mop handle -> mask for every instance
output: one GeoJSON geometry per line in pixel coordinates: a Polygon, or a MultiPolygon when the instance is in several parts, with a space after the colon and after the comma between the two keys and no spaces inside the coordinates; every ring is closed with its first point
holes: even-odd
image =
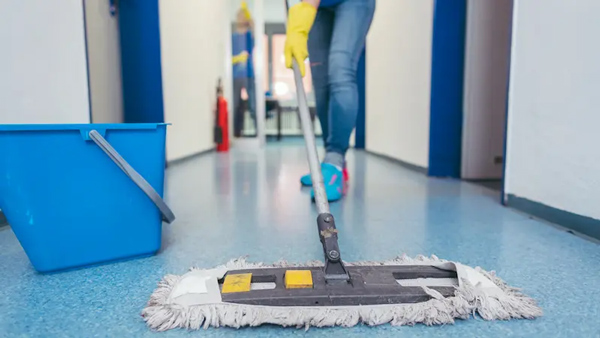
{"type": "MultiPolygon", "coordinates": [[[[313,127],[308,106],[308,102],[301,75],[296,59],[293,59],[293,69],[297,94],[299,113],[302,128],[305,141],[313,188],[316,206],[319,214],[329,214],[330,210],[325,188],[319,160],[313,127]]],[[[285,0],[286,6],[286,19],[289,9],[289,5],[287,0],[285,0]]]]}

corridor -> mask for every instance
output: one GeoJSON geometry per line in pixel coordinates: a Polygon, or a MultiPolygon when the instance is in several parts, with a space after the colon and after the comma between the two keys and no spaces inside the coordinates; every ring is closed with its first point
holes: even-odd
{"type": "MultiPolygon", "coordinates": [[[[301,189],[298,178],[308,170],[304,148],[299,144],[267,145],[263,150],[246,150],[238,148],[227,154],[212,153],[171,165],[167,171],[167,198],[178,218],[174,224],[163,226],[163,249],[157,256],[44,276],[34,271],[10,228],[0,228],[0,309],[0,336],[54,337],[67,336],[96,337],[177,337],[184,336],[229,337],[234,330],[225,328],[190,333],[180,330],[158,333],[149,331],[139,314],[163,274],[183,274],[190,266],[211,267],[247,254],[250,261],[272,262],[281,259],[300,262],[321,258],[322,251],[316,232],[316,211],[310,201],[308,189],[301,189]]],[[[365,327],[299,330],[290,328],[265,327],[235,331],[241,337],[297,336],[334,337],[503,337],[511,335],[526,337],[596,337],[600,332],[600,304],[600,273],[595,267],[600,258],[599,245],[500,205],[498,192],[472,184],[454,180],[432,179],[387,160],[355,150],[349,155],[350,187],[347,198],[330,206],[338,224],[342,255],[346,261],[367,260],[385,260],[404,253],[410,256],[435,254],[439,257],[494,271],[509,284],[518,287],[538,301],[545,315],[535,321],[486,322],[482,320],[459,321],[454,325],[435,327],[365,327]]]]}

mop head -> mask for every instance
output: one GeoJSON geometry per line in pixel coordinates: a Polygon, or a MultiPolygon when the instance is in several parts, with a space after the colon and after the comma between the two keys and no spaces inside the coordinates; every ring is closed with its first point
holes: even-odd
{"type": "Polygon", "coordinates": [[[222,302],[218,281],[230,270],[282,267],[316,267],[324,264],[317,261],[301,265],[296,265],[281,261],[272,265],[247,262],[245,258],[233,260],[222,266],[206,270],[194,268],[184,275],[166,275],[159,284],[141,315],[152,330],[161,331],[177,328],[194,330],[203,328],[227,326],[236,328],[266,324],[304,328],[337,326],[350,327],[361,323],[372,326],[388,323],[395,326],[421,324],[429,325],[452,324],[457,319],[468,319],[477,315],[485,320],[533,319],[542,315],[542,311],[533,299],[506,284],[492,272],[487,272],[479,268],[472,268],[458,263],[442,260],[434,256],[412,258],[403,256],[384,262],[368,262],[346,263],[346,266],[416,265],[428,265],[458,272],[454,285],[455,293],[453,297],[444,297],[439,293],[426,285],[427,280],[414,280],[415,285],[421,286],[432,299],[424,302],[408,304],[342,306],[298,306],[294,307],[251,305],[222,302]]]}

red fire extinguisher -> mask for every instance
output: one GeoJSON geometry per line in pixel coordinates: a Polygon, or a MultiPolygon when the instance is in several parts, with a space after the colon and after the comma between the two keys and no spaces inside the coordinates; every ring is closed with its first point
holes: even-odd
{"type": "Polygon", "coordinates": [[[225,152],[229,150],[229,142],[228,119],[228,111],[227,102],[223,95],[223,91],[222,82],[220,78],[217,87],[217,96],[215,118],[214,139],[216,146],[216,150],[219,152],[225,152]]]}

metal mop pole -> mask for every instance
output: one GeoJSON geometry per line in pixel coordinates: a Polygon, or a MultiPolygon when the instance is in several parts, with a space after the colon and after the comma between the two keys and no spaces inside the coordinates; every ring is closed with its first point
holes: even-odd
{"type": "Polygon", "coordinates": [[[295,59],[294,62],[293,68],[295,75],[295,81],[298,99],[299,113],[302,129],[306,145],[307,154],[314,193],[315,201],[317,208],[319,214],[330,214],[330,208],[324,186],[324,182],[319,161],[314,131],[307,102],[306,95],[299,69],[295,59]]]}

